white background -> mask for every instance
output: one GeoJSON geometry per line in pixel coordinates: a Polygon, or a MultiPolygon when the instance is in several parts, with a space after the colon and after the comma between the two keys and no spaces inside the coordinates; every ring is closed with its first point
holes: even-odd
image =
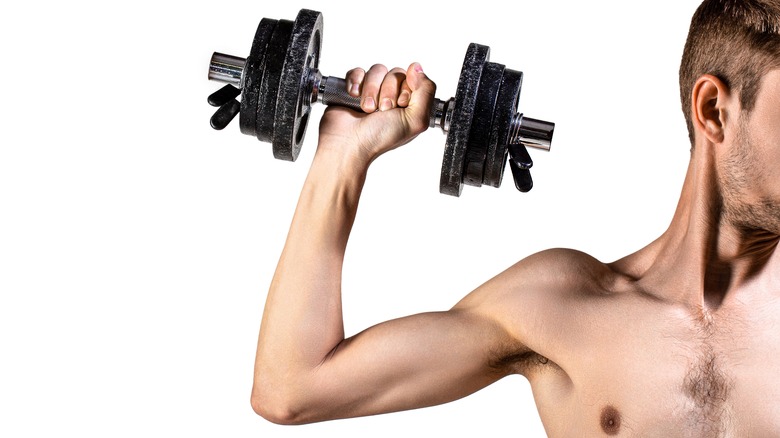
{"type": "Polygon", "coordinates": [[[312,1],[151,2],[11,2],[0,13],[1,76],[0,139],[0,436],[163,437],[307,437],[322,433],[332,436],[544,436],[527,382],[511,377],[461,401],[417,411],[297,427],[274,426],[251,412],[249,400],[256,337],[265,296],[315,145],[320,109],[315,110],[302,153],[296,164],[273,160],[270,146],[239,133],[237,120],[223,132],[211,131],[206,97],[220,86],[205,79],[212,51],[247,56],[257,24],[262,17],[293,19],[302,6],[322,11],[326,22],[321,70],[328,76],[377,62],[405,66],[419,60],[445,99],[453,94],[466,45],[473,41],[492,46],[491,60],[525,72],[521,112],[557,123],[552,152],[533,151],[535,188],[528,194],[517,193],[508,177],[500,189],[466,187],[460,199],[439,195],[438,184],[444,136],[432,131],[376,162],[369,175],[344,267],[344,307],[348,335],[381,321],[421,311],[446,309],[479,284],[529,254],[550,247],[573,247],[608,262],[641,248],[665,229],[673,212],[686,167],[689,147],[679,104],[676,73],[695,0],[659,2],[595,1],[429,2],[399,0],[391,3],[312,1]]]}

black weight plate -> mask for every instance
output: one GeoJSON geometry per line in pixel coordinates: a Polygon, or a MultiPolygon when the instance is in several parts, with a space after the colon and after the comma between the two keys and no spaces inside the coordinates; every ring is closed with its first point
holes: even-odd
{"type": "Polygon", "coordinates": [[[482,186],[487,151],[488,149],[495,106],[501,83],[505,66],[500,64],[488,62],[483,69],[479,87],[469,134],[469,140],[466,147],[463,183],[478,187],[482,186]]]}
{"type": "Polygon", "coordinates": [[[468,142],[470,126],[472,121],[482,71],[489,58],[489,47],[473,43],[468,46],[456,90],[455,103],[452,118],[445,145],[440,182],[440,193],[459,197],[462,190],[466,146],[468,142]]]}
{"type": "Polygon", "coordinates": [[[265,57],[265,64],[263,70],[263,79],[260,85],[256,121],[256,135],[259,140],[268,142],[272,141],[276,127],[276,110],[280,89],[280,83],[283,72],[283,67],[293,27],[293,22],[286,20],[278,20],[268,45],[265,57]]]}
{"type": "Polygon", "coordinates": [[[278,20],[263,18],[258,26],[249,55],[247,58],[243,75],[241,106],[239,118],[239,123],[241,132],[248,135],[255,135],[256,129],[256,120],[258,109],[260,83],[262,83],[266,51],[269,42],[278,20]]]}
{"type": "Polygon", "coordinates": [[[241,110],[239,116],[239,124],[241,132],[248,135],[255,135],[256,129],[256,119],[258,111],[260,86],[262,82],[264,71],[266,51],[272,35],[278,20],[263,18],[260,22],[254,37],[250,53],[246,60],[244,71],[242,76],[241,91],[241,110]]]}
{"type": "Polygon", "coordinates": [[[488,152],[486,157],[483,184],[495,187],[500,187],[506,163],[507,147],[509,140],[511,123],[514,116],[517,112],[517,107],[521,90],[523,76],[522,72],[505,68],[504,75],[495,108],[490,137],[488,152]]]}
{"type": "Polygon", "coordinates": [[[292,161],[296,161],[304,137],[310,111],[310,103],[303,101],[310,95],[305,94],[304,85],[308,79],[311,70],[318,68],[323,32],[323,18],[320,12],[302,9],[296,17],[283,66],[276,109],[276,116],[273,137],[273,151],[276,158],[292,161]]]}

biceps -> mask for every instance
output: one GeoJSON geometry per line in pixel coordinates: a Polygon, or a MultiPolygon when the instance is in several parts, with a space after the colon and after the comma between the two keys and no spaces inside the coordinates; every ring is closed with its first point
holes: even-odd
{"type": "Polygon", "coordinates": [[[313,371],[312,380],[316,399],[327,418],[340,418],[390,412],[440,404],[460,398],[494,382],[508,373],[495,365],[511,343],[505,332],[497,325],[481,317],[459,311],[421,314],[380,324],[342,342],[322,364],[313,371]]]}

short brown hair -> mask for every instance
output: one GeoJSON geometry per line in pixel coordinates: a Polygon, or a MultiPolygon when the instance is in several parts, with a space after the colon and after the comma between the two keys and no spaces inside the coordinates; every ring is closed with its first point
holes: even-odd
{"type": "Polygon", "coordinates": [[[780,67],[780,0],[705,0],[696,11],[692,19],[679,73],[682,106],[692,146],[694,142],[694,132],[691,117],[691,97],[693,85],[701,75],[710,74],[716,76],[735,92],[739,93],[740,103],[743,111],[750,112],[754,106],[761,79],[768,71],[780,67]]]}

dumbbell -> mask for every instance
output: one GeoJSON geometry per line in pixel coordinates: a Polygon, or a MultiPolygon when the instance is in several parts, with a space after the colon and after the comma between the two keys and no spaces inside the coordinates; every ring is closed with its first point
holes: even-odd
{"type": "MultiPolygon", "coordinates": [[[[294,21],[263,18],[257,29],[249,55],[246,59],[215,52],[209,64],[209,79],[228,84],[208,97],[208,103],[219,108],[211,119],[213,129],[224,129],[238,113],[241,132],[272,144],[274,157],[295,162],[302,145],[312,105],[317,102],[348,107],[360,111],[360,98],[349,96],[344,79],[322,75],[318,69],[323,33],[323,18],[320,12],[302,9],[294,21]],[[241,103],[235,99],[241,94],[241,103]]],[[[434,100],[429,126],[441,128],[446,135],[439,192],[460,197],[463,185],[500,187],[505,165],[509,161],[516,187],[523,192],[529,191],[533,185],[529,169],[533,164],[525,146],[549,150],[554,130],[554,123],[525,117],[517,109],[523,73],[489,61],[490,47],[474,43],[468,46],[454,97],[446,100],[434,100]]]]}

